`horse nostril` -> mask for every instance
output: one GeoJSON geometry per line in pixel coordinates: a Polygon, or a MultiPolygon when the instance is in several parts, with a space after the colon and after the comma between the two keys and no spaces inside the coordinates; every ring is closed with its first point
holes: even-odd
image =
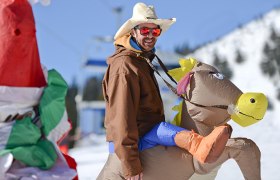
{"type": "Polygon", "coordinates": [[[251,98],[250,101],[251,103],[255,103],[255,99],[253,98],[251,98]]]}

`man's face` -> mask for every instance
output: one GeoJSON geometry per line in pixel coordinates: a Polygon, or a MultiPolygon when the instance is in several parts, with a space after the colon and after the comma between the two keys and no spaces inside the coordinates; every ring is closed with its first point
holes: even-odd
{"type": "Polygon", "coordinates": [[[143,49],[146,51],[149,51],[153,49],[156,43],[157,39],[158,36],[154,36],[152,31],[155,31],[157,29],[159,28],[158,25],[151,23],[142,23],[137,26],[137,28],[132,29],[132,35],[143,49]],[[140,31],[141,28],[147,28],[149,29],[149,33],[145,34],[141,34],[140,31]],[[151,29],[156,29],[154,30],[151,29]]]}

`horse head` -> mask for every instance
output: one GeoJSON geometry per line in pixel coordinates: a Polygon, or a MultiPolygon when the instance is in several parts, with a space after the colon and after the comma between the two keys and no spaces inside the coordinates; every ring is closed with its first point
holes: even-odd
{"type": "Polygon", "coordinates": [[[206,135],[216,126],[222,125],[226,123],[231,119],[243,127],[249,126],[262,120],[266,111],[268,103],[266,96],[262,93],[258,93],[252,92],[244,93],[227,78],[211,65],[200,62],[192,58],[188,59],[181,59],[178,64],[182,67],[171,70],[168,72],[174,79],[178,81],[177,91],[179,95],[185,99],[185,104],[181,103],[181,116],[179,122],[178,119],[176,124],[189,129],[193,129],[201,134],[206,135]]]}

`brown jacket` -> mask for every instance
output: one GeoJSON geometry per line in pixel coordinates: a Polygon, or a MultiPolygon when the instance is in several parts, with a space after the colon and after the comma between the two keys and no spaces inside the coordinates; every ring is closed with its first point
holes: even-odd
{"type": "MultiPolygon", "coordinates": [[[[107,136],[107,141],[114,141],[115,152],[122,163],[123,172],[126,177],[134,176],[142,172],[142,166],[139,158],[138,145],[139,138],[149,131],[153,126],[160,122],[165,121],[162,99],[161,99],[159,90],[153,71],[145,60],[139,56],[147,57],[145,54],[131,47],[129,42],[130,36],[125,36],[115,41],[116,48],[116,52],[107,59],[108,67],[103,80],[103,92],[106,103],[106,108],[105,125],[107,136]]],[[[153,55],[151,55],[149,59],[153,60],[153,55]]]]}

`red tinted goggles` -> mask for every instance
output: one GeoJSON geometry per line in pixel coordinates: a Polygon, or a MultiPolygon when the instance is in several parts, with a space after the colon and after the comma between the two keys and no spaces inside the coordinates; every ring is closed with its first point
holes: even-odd
{"type": "Polygon", "coordinates": [[[162,30],[159,28],[154,28],[142,27],[136,26],[135,29],[139,29],[140,30],[140,34],[144,36],[145,36],[149,35],[150,31],[154,37],[156,37],[160,36],[162,30]]]}

